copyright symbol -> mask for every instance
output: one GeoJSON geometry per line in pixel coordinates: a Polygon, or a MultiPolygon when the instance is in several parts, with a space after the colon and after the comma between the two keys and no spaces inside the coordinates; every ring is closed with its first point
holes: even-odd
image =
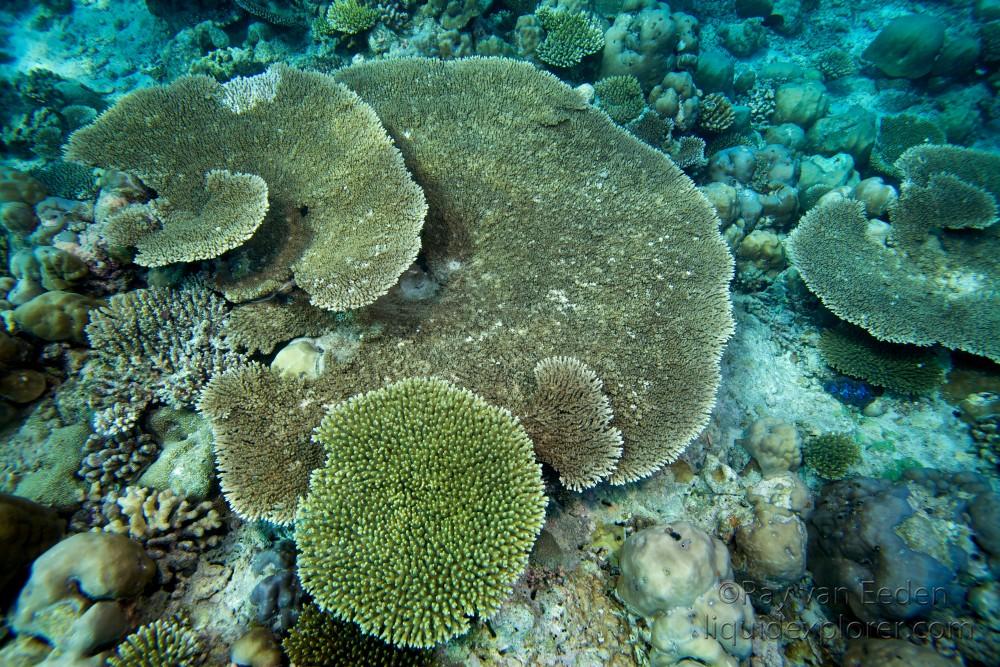
{"type": "Polygon", "coordinates": [[[725,582],[720,585],[719,596],[722,601],[728,604],[732,604],[738,602],[742,593],[740,586],[735,582],[725,582]]]}

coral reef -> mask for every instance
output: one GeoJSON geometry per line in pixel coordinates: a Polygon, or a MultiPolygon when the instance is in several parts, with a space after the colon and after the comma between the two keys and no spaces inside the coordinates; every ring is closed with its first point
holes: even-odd
{"type": "Polygon", "coordinates": [[[832,480],[839,480],[847,476],[849,469],[861,460],[860,448],[850,435],[842,433],[826,434],[808,440],[803,450],[803,457],[805,464],[823,479],[832,480]]]}
{"type": "Polygon", "coordinates": [[[579,64],[584,57],[595,53],[604,47],[605,40],[602,28],[598,22],[584,13],[553,9],[547,6],[542,6],[536,12],[536,16],[546,36],[535,50],[535,55],[542,61],[555,67],[566,68],[579,64]]]}
{"type": "Polygon", "coordinates": [[[527,562],[527,555],[541,527],[545,505],[539,466],[534,461],[530,440],[514,417],[467,391],[440,380],[410,379],[361,395],[333,408],[317,429],[316,438],[327,451],[327,463],[313,475],[308,494],[297,511],[295,539],[299,552],[298,572],[304,587],[323,609],[358,624],[362,631],[399,646],[428,647],[469,630],[469,616],[488,618],[497,612],[527,562]]]}
{"type": "Polygon", "coordinates": [[[819,343],[819,349],[824,359],[831,367],[844,374],[864,380],[873,385],[906,394],[920,394],[932,391],[944,382],[946,366],[939,353],[930,350],[879,342],[855,327],[842,326],[835,329],[827,329],[822,332],[819,343]]]}

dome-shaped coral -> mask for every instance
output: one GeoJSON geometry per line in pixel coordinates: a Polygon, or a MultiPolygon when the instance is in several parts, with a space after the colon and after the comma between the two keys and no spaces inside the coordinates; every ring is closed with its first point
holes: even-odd
{"type": "Polygon", "coordinates": [[[531,443],[518,421],[505,410],[491,406],[472,393],[438,379],[407,379],[382,389],[359,395],[331,409],[314,435],[327,449],[327,465],[315,472],[295,519],[300,579],[322,609],[358,624],[364,632],[401,646],[428,647],[468,630],[471,616],[490,617],[498,610],[525,564],[544,517],[545,498],[538,464],[534,460],[531,443]]]}

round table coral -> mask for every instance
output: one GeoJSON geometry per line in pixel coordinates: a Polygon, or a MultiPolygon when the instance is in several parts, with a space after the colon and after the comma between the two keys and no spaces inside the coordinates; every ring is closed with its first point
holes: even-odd
{"type": "Polygon", "coordinates": [[[489,617],[498,610],[523,568],[544,519],[545,499],[540,469],[523,428],[509,412],[443,380],[412,378],[353,398],[332,408],[314,434],[329,453],[326,465],[315,472],[295,520],[300,580],[322,609],[359,625],[363,632],[400,646],[429,647],[468,630],[471,616],[489,617]]]}

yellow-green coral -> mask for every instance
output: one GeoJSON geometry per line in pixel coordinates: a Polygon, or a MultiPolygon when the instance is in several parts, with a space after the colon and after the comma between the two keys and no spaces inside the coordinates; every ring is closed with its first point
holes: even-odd
{"type": "Polygon", "coordinates": [[[76,132],[68,142],[67,157],[93,165],[131,172],[156,191],[157,198],[146,204],[130,204],[112,217],[110,234],[139,248],[137,263],[154,266],[225,256],[217,265],[218,282],[231,300],[250,300],[276,291],[295,281],[320,308],[344,310],[368,304],[385,292],[416,257],[426,207],[421,191],[410,179],[401,158],[370,107],[326,75],[275,65],[263,74],[220,84],[205,76],[182,77],[168,86],[143,89],[127,95],[93,124],[76,132]]]}
{"type": "Polygon", "coordinates": [[[173,619],[159,619],[141,627],[125,638],[108,660],[111,667],[196,667],[204,663],[204,646],[194,631],[184,623],[173,619]]]}
{"type": "Polygon", "coordinates": [[[841,433],[822,435],[809,440],[803,450],[803,456],[805,464],[821,477],[828,480],[838,480],[846,477],[850,468],[861,460],[860,448],[849,435],[841,433]]]}
{"type": "Polygon", "coordinates": [[[598,106],[607,113],[616,122],[623,125],[639,117],[645,106],[645,101],[640,83],[636,77],[629,75],[607,77],[600,80],[594,85],[598,106]]]}
{"type": "Polygon", "coordinates": [[[363,632],[400,646],[429,647],[469,630],[471,617],[489,618],[499,609],[523,569],[544,517],[545,500],[539,465],[535,462],[531,443],[518,421],[507,411],[492,406],[474,394],[442,380],[413,378],[355,397],[331,409],[314,434],[327,451],[327,463],[313,474],[309,492],[297,512],[295,538],[299,551],[298,570],[303,586],[323,609],[360,626],[363,632]]]}
{"type": "Polygon", "coordinates": [[[323,26],[324,30],[338,32],[350,35],[354,35],[370,29],[378,20],[380,15],[378,10],[362,3],[357,0],[335,0],[327,9],[323,26]]]}
{"type": "Polygon", "coordinates": [[[599,22],[584,13],[553,9],[544,5],[535,12],[546,34],[544,41],[536,48],[536,56],[544,62],[555,67],[566,68],[579,64],[585,56],[595,53],[604,47],[604,32],[599,22]]]}
{"type": "Polygon", "coordinates": [[[433,664],[432,652],[400,648],[390,645],[377,638],[363,634],[355,624],[339,620],[310,603],[305,606],[291,631],[282,643],[285,652],[292,663],[299,667],[416,667],[433,664]]]}

